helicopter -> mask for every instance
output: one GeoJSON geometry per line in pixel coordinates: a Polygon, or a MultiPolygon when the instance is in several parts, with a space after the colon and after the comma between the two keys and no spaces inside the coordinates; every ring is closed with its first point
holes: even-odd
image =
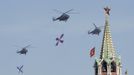
{"type": "Polygon", "coordinates": [[[65,34],[61,34],[60,38],[57,37],[56,40],[57,41],[56,45],[57,47],[59,43],[63,43],[65,41],[63,40],[62,39],[64,35],[65,34]]]}
{"type": "Polygon", "coordinates": [[[53,21],[59,20],[60,21],[65,21],[66,22],[68,20],[70,16],[67,14],[71,14],[69,12],[74,10],[72,9],[71,9],[65,12],[62,12],[55,9],[55,11],[62,13],[61,16],[57,17],[58,18],[53,17],[53,21]]]}
{"type": "Polygon", "coordinates": [[[17,68],[19,72],[17,73],[23,73],[23,69],[22,71],[23,65],[19,67],[17,65],[17,68]]]}
{"type": "Polygon", "coordinates": [[[20,54],[25,54],[25,56],[28,51],[27,48],[31,46],[32,45],[28,45],[24,47],[19,51],[16,52],[20,54]]]}
{"type": "Polygon", "coordinates": [[[91,31],[89,29],[88,34],[96,35],[99,35],[101,31],[101,27],[97,27],[93,22],[93,24],[95,28],[95,29],[91,31]]]}

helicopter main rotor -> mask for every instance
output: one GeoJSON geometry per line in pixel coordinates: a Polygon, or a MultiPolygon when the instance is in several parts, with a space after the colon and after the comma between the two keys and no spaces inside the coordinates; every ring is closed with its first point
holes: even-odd
{"type": "Polygon", "coordinates": [[[62,14],[77,14],[75,13],[69,13],[75,9],[71,9],[65,12],[60,11],[56,9],[53,10],[56,12],[62,14]]]}

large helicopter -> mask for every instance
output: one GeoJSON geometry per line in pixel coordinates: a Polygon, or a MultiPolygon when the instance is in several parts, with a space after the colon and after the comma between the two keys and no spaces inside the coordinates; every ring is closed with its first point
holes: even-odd
{"type": "Polygon", "coordinates": [[[19,51],[16,52],[20,54],[25,54],[25,56],[28,51],[27,48],[31,46],[32,45],[28,45],[24,47],[19,51]]]}
{"type": "Polygon", "coordinates": [[[65,34],[61,34],[61,36],[56,38],[57,43],[56,44],[57,47],[59,43],[63,43],[65,41],[63,40],[62,39],[64,35],[65,34]]]}
{"type": "Polygon", "coordinates": [[[19,68],[17,65],[18,73],[23,73],[23,69],[22,71],[23,66],[22,64],[19,68]]]}
{"type": "Polygon", "coordinates": [[[91,31],[89,29],[88,34],[96,35],[99,35],[101,31],[101,27],[103,26],[97,27],[93,22],[93,26],[94,24],[95,29],[91,31]]]}
{"type": "Polygon", "coordinates": [[[73,9],[71,9],[65,12],[62,12],[55,9],[54,11],[61,13],[62,13],[62,15],[58,17],[57,18],[53,17],[53,21],[59,20],[60,21],[65,21],[66,22],[69,18],[71,16],[67,15],[71,13],[68,12],[73,11],[73,9]]]}

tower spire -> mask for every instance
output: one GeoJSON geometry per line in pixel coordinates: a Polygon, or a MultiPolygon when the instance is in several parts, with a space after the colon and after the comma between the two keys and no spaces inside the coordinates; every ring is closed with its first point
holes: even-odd
{"type": "Polygon", "coordinates": [[[110,59],[108,58],[114,58],[115,56],[115,50],[113,46],[111,35],[110,30],[109,19],[108,21],[109,17],[110,13],[109,14],[110,9],[107,7],[103,9],[105,10],[105,16],[106,20],[105,18],[105,24],[103,37],[102,46],[101,50],[100,59],[106,58],[110,59]]]}
{"type": "Polygon", "coordinates": [[[104,7],[105,13],[105,21],[104,32],[103,36],[102,45],[101,49],[100,58],[95,60],[94,69],[95,67],[95,75],[121,75],[121,59],[116,55],[115,50],[113,46],[111,35],[110,31],[109,18],[110,12],[109,14],[110,10],[107,6],[105,9],[104,7]]]}

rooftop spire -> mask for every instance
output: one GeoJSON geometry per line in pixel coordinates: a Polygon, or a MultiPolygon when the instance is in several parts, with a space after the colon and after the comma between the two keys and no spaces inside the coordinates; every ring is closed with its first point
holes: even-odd
{"type": "Polygon", "coordinates": [[[105,9],[104,7],[106,19],[105,20],[105,26],[104,31],[102,44],[101,51],[100,59],[101,59],[105,58],[103,59],[108,58],[109,59],[110,57],[110,59],[115,57],[115,49],[114,49],[111,36],[110,29],[109,21],[108,21],[110,13],[109,14],[110,8],[106,7],[105,9]]]}

